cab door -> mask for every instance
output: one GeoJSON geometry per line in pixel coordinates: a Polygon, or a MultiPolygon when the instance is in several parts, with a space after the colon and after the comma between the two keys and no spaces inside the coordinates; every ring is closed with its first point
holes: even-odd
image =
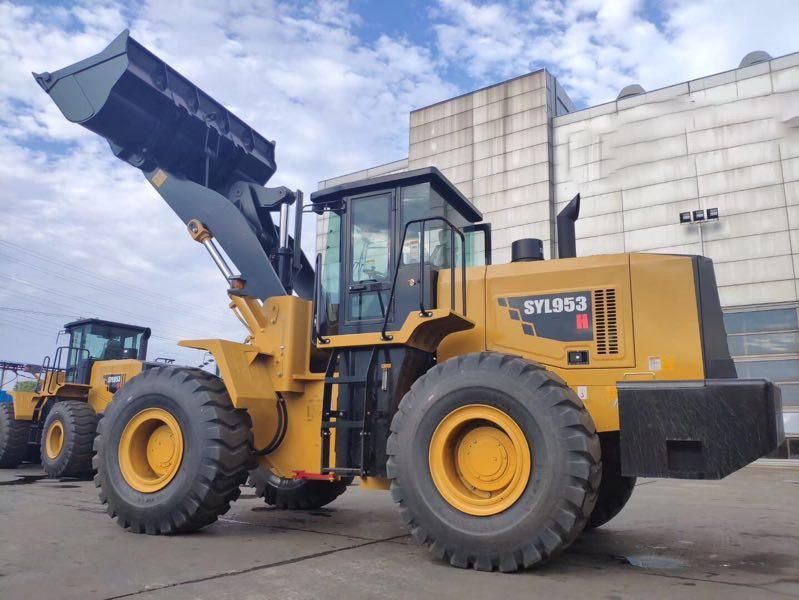
{"type": "Polygon", "coordinates": [[[395,194],[393,190],[386,190],[375,193],[350,197],[347,204],[346,257],[344,288],[345,312],[342,333],[379,331],[387,312],[391,310],[389,299],[395,258],[393,244],[395,194]]]}

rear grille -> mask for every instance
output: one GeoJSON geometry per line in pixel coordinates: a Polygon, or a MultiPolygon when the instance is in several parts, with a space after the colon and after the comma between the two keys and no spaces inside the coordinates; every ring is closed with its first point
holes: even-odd
{"type": "Polygon", "coordinates": [[[606,289],[593,291],[594,307],[594,320],[595,338],[598,355],[613,355],[619,353],[618,321],[615,289],[606,289]]]}

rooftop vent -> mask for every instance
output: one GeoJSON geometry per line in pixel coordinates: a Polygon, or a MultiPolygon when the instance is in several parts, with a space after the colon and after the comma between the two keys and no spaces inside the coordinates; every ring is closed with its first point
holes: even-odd
{"type": "Polygon", "coordinates": [[[742,68],[754,65],[759,63],[766,62],[773,58],[766,52],[761,50],[757,50],[747,53],[743,58],[740,63],[738,68],[742,68]]]}
{"type": "Polygon", "coordinates": [[[619,100],[635,96],[641,94],[646,93],[644,89],[641,85],[636,83],[625,86],[619,93],[616,100],[619,100]]]}

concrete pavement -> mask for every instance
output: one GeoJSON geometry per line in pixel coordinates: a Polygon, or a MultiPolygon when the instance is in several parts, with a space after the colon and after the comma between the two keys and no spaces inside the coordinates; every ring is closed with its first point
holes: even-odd
{"type": "Polygon", "coordinates": [[[220,522],[198,533],[172,537],[154,537],[131,534],[119,528],[105,514],[91,482],[45,480],[34,466],[0,473],[0,599],[9,600],[37,598],[154,600],[276,598],[388,598],[431,597],[462,600],[469,598],[713,598],[799,598],[799,468],[750,467],[719,482],[642,480],[625,510],[604,528],[586,533],[561,557],[543,568],[514,575],[490,574],[459,570],[439,562],[409,539],[387,492],[369,492],[353,487],[327,509],[303,512],[276,511],[252,496],[250,487],[220,522]]]}

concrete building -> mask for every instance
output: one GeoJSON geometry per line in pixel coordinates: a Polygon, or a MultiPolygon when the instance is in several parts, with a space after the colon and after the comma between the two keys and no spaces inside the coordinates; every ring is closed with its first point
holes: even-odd
{"type": "MultiPolygon", "coordinates": [[[[542,239],[546,257],[556,256],[555,215],[575,194],[581,193],[581,214],[576,226],[578,255],[626,252],[658,252],[702,254],[714,259],[731,351],[741,377],[765,376],[782,384],[786,431],[793,437],[781,453],[799,456],[799,184],[799,53],[772,59],[764,53],[750,53],[737,69],[647,92],[636,86],[627,86],[615,101],[578,110],[552,74],[541,70],[411,112],[408,158],[320,182],[320,189],[345,182],[431,165],[439,168],[483,213],[493,231],[493,262],[508,262],[512,240],[529,237],[542,239]],[[718,219],[681,223],[680,213],[717,208],[718,219]]],[[[320,221],[318,243],[324,244],[325,223],[320,221]]]]}

